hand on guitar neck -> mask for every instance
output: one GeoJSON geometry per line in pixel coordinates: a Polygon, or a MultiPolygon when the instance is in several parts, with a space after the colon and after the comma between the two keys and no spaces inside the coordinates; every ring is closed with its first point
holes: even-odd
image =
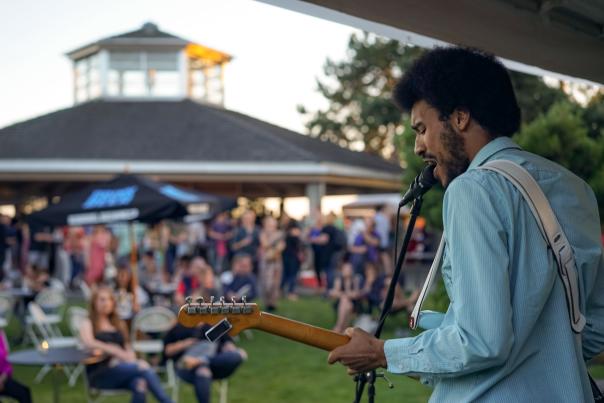
{"type": "Polygon", "coordinates": [[[226,319],[231,327],[227,334],[234,336],[247,329],[257,329],[331,352],[328,359],[329,364],[339,362],[348,367],[349,374],[366,371],[380,367],[386,367],[386,360],[384,354],[384,341],[380,340],[357,328],[350,328],[343,334],[261,311],[255,303],[247,303],[244,296],[241,302],[232,301],[228,302],[221,298],[216,302],[213,297],[209,303],[205,302],[203,298],[198,298],[194,301],[188,296],[186,304],[181,307],[178,316],[178,320],[183,326],[193,327],[202,322],[207,323],[213,326],[226,319]]]}
{"type": "Polygon", "coordinates": [[[178,316],[178,320],[183,326],[193,327],[202,322],[214,325],[226,318],[232,327],[227,334],[234,336],[247,329],[257,329],[328,351],[331,351],[340,346],[347,344],[350,340],[349,336],[261,311],[255,303],[247,303],[244,298],[238,303],[234,301],[226,302],[222,297],[218,302],[212,301],[207,303],[200,297],[194,302],[189,297],[186,304],[181,307],[178,316]]]}

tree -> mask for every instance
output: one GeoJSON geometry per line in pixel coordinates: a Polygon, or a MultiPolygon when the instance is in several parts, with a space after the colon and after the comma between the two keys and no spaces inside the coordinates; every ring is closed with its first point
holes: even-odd
{"type": "Polygon", "coordinates": [[[553,88],[549,86],[539,77],[518,72],[513,71],[509,71],[512,82],[518,103],[522,112],[522,123],[530,123],[540,115],[548,111],[553,104],[569,99],[567,96],[560,88],[553,88]]]}
{"type": "Polygon", "coordinates": [[[364,33],[360,38],[354,33],[349,40],[347,58],[342,61],[327,60],[324,67],[324,73],[327,79],[317,81],[318,90],[329,102],[328,109],[311,112],[299,105],[299,111],[308,116],[306,126],[311,136],[336,143],[343,147],[361,149],[370,153],[398,160],[398,156],[393,146],[393,138],[402,132],[401,112],[393,103],[391,98],[392,90],[403,72],[422,51],[418,48],[402,46],[399,42],[364,33]]]}
{"type": "Polygon", "coordinates": [[[515,140],[525,149],[559,163],[589,183],[595,193],[598,200],[600,211],[604,211],[604,147],[602,143],[602,129],[595,130],[587,120],[600,121],[604,120],[604,109],[599,105],[593,108],[583,109],[579,105],[566,100],[553,105],[545,114],[541,115],[532,122],[523,126],[520,132],[515,136],[515,140]]]}

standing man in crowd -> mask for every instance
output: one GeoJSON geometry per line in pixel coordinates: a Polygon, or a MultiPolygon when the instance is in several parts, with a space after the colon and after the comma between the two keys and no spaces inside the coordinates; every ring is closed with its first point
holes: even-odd
{"type": "Polygon", "coordinates": [[[234,236],[231,240],[231,248],[233,254],[242,253],[246,254],[252,257],[253,261],[254,273],[258,273],[258,265],[257,254],[260,243],[259,230],[256,226],[256,214],[251,210],[246,210],[241,217],[241,225],[235,232],[234,236]]]}
{"type": "Polygon", "coordinates": [[[391,222],[391,212],[390,207],[386,207],[385,205],[378,206],[374,217],[375,227],[375,231],[379,237],[379,259],[385,273],[392,274],[392,258],[390,255],[390,244],[391,222]]]}
{"type": "Polygon", "coordinates": [[[430,50],[408,70],[394,92],[394,98],[404,111],[411,111],[411,126],[415,133],[415,153],[435,166],[434,175],[445,188],[443,219],[446,244],[441,271],[451,303],[440,324],[414,337],[381,341],[358,329],[346,329],[352,341],[330,353],[329,363],[339,361],[355,373],[385,366],[391,373],[419,375],[422,382],[434,386],[431,401],[464,402],[474,401],[489,402],[585,402],[593,400],[585,362],[604,350],[604,268],[597,203],[593,192],[584,181],[559,165],[523,150],[510,139],[520,126],[520,112],[508,73],[493,56],[471,49],[452,47],[430,50]],[[511,160],[527,169],[544,192],[573,249],[580,285],[580,307],[587,321],[579,340],[570,327],[565,293],[556,265],[531,211],[519,191],[500,174],[478,168],[489,160],[511,160]]]}

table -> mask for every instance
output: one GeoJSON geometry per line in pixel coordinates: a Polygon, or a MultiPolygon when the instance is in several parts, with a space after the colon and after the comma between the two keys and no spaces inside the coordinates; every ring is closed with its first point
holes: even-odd
{"type": "Polygon", "coordinates": [[[67,347],[63,348],[54,348],[46,350],[44,353],[36,349],[29,349],[19,351],[9,354],[8,359],[10,363],[15,365],[38,366],[50,365],[53,366],[53,402],[57,403],[60,401],[59,397],[60,387],[59,380],[57,376],[58,368],[63,365],[75,365],[94,356],[90,352],[81,350],[75,347],[67,347]]]}
{"type": "Polygon", "coordinates": [[[35,294],[34,291],[28,288],[11,288],[3,291],[6,292],[12,296],[16,298],[21,298],[34,297],[35,294]]]}

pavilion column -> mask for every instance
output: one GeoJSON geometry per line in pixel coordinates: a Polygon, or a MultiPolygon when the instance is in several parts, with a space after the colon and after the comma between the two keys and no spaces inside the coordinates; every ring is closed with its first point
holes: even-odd
{"type": "Polygon", "coordinates": [[[306,185],[306,195],[309,201],[309,212],[312,216],[313,211],[321,211],[321,201],[323,196],[325,196],[326,190],[326,184],[323,182],[316,182],[314,183],[310,183],[306,185]]]}

